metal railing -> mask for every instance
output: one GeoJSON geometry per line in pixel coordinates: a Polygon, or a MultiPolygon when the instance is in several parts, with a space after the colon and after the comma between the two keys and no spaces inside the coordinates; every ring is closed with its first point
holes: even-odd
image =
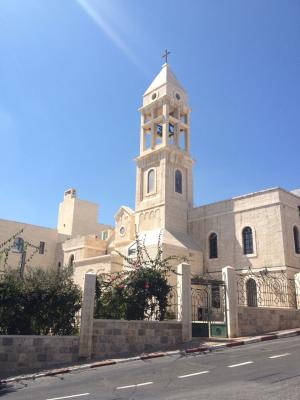
{"type": "Polygon", "coordinates": [[[237,289],[238,305],[242,306],[257,307],[282,308],[297,308],[297,297],[299,297],[299,291],[293,278],[288,277],[286,271],[271,272],[267,268],[263,270],[256,272],[250,269],[245,273],[237,273],[237,289]]]}

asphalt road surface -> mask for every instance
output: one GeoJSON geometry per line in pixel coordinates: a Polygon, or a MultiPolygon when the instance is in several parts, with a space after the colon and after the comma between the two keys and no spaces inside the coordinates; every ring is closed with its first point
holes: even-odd
{"type": "Polygon", "coordinates": [[[92,400],[99,399],[103,400],[142,399],[165,400],[169,399],[192,400],[235,400],[268,400],[300,400],[300,337],[292,337],[228,349],[224,349],[205,354],[181,356],[177,355],[141,361],[137,361],[70,373],[53,377],[40,378],[33,381],[25,381],[14,384],[0,391],[0,396],[8,400],[92,400]]]}

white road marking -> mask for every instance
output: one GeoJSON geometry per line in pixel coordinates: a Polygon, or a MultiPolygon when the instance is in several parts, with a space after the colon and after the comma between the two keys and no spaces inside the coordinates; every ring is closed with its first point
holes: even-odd
{"type": "Polygon", "coordinates": [[[85,396],[89,395],[91,393],[82,393],[84,394],[79,394],[66,396],[62,397],[53,398],[45,399],[48,400],[57,400],[66,399],[78,397],[85,396]]]}
{"type": "Polygon", "coordinates": [[[273,359],[281,357],[284,357],[290,355],[290,353],[283,353],[285,354],[276,355],[268,357],[269,359],[273,359]]]}
{"type": "Polygon", "coordinates": [[[129,388],[134,388],[147,385],[153,384],[153,382],[147,382],[143,383],[131,385],[124,386],[118,387],[115,389],[117,390],[129,388]]]}
{"type": "Polygon", "coordinates": [[[249,361],[247,362],[241,363],[228,366],[228,368],[232,368],[245,365],[252,364],[253,362],[254,361],[249,361]]]}
{"type": "Polygon", "coordinates": [[[179,379],[193,376],[204,374],[209,373],[209,371],[202,371],[200,372],[195,373],[179,376],[178,377],[179,379]]]}

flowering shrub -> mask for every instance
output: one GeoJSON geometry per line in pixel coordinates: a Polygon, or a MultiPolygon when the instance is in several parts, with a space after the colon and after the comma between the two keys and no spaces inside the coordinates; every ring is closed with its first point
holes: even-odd
{"type": "Polygon", "coordinates": [[[144,243],[137,236],[135,241],[136,248],[136,252],[133,257],[128,257],[119,253],[125,262],[125,268],[120,272],[100,275],[97,277],[96,288],[95,313],[95,318],[116,319],[139,320],[149,319],[160,320],[165,320],[168,307],[168,297],[172,288],[168,282],[168,277],[170,273],[176,273],[171,264],[173,260],[181,261],[185,260],[176,256],[171,256],[164,258],[159,235],[156,257],[151,257],[144,243]]]}

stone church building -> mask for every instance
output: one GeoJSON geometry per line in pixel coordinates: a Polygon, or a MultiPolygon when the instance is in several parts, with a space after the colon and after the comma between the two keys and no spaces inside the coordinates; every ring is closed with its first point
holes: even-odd
{"type": "MultiPolygon", "coordinates": [[[[115,227],[98,223],[98,205],[79,199],[75,189],[67,190],[59,207],[57,229],[51,229],[12,221],[0,220],[0,243],[22,229],[20,235],[21,239],[34,245],[44,242],[43,254],[36,253],[30,261],[31,246],[27,247],[28,265],[50,268],[59,268],[65,265],[74,265],[74,280],[82,286],[85,273],[92,271],[96,273],[111,272],[122,269],[122,259],[115,250],[127,255],[134,254],[135,239],[136,231],[149,249],[156,248],[160,236],[164,254],[186,256],[190,263],[194,274],[221,271],[222,267],[229,266],[241,271],[249,268],[256,269],[286,270],[291,277],[300,270],[300,189],[290,192],[281,188],[273,188],[194,208],[193,197],[193,167],[194,161],[191,155],[190,138],[190,110],[187,92],[178,81],[168,63],[164,65],[144,94],[141,108],[140,143],[140,150],[136,160],[136,191],[135,210],[123,205],[115,214],[115,227]]],[[[0,270],[9,266],[17,268],[20,262],[20,254],[10,252],[5,265],[0,265],[0,270]]]]}

